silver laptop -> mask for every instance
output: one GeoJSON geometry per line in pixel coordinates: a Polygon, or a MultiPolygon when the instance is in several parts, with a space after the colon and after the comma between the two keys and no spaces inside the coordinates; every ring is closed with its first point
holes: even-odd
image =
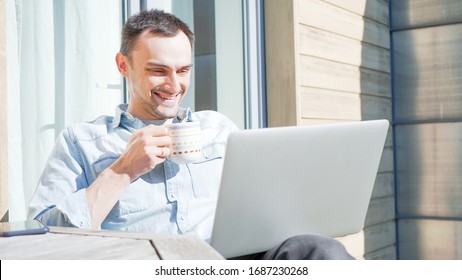
{"type": "Polygon", "coordinates": [[[266,251],[292,236],[308,233],[314,233],[334,237],[343,236],[358,232],[363,228],[368,207],[390,122],[384,120],[334,124],[257,129],[234,132],[229,137],[225,154],[222,178],[212,234],[211,245],[226,258],[239,256],[266,251]]]}

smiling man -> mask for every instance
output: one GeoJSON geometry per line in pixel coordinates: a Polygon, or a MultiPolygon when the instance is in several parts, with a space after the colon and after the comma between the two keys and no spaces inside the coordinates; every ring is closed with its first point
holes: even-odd
{"type": "Polygon", "coordinates": [[[74,124],[66,128],[59,136],[41,177],[30,206],[29,218],[38,219],[49,225],[109,229],[129,231],[181,234],[194,232],[206,241],[210,238],[220,177],[225,144],[228,134],[238,128],[231,121],[221,114],[211,111],[193,112],[179,106],[189,87],[192,67],[192,49],[194,35],[186,24],[170,14],[155,10],[141,13],[129,19],[123,28],[120,52],[116,56],[116,63],[119,71],[126,79],[131,102],[117,106],[115,117],[102,116],[93,121],[74,124]],[[167,159],[170,153],[171,140],[167,133],[166,125],[171,123],[199,121],[203,129],[202,158],[194,164],[176,164],[167,159]]]}
{"type": "MultiPolygon", "coordinates": [[[[93,121],[73,124],[60,133],[43,172],[30,205],[29,219],[37,219],[50,226],[68,226],[86,228],[177,234],[195,234],[206,241],[210,239],[220,180],[222,164],[226,141],[229,133],[237,129],[236,125],[220,113],[212,111],[193,112],[189,109],[180,107],[181,102],[188,90],[192,65],[192,49],[194,35],[187,25],[173,15],[156,10],[142,12],[130,18],[124,26],[120,51],[116,56],[116,63],[119,71],[126,79],[130,96],[130,103],[117,106],[115,116],[102,116],[93,121]],[[200,121],[202,129],[202,153],[200,161],[190,164],[177,164],[169,160],[171,140],[167,133],[167,123],[200,121]]],[[[290,239],[267,254],[252,256],[267,258],[350,258],[341,244],[332,239],[308,235],[290,239]]]]}
{"type": "Polygon", "coordinates": [[[127,79],[131,100],[130,104],[128,108],[128,112],[139,119],[156,119],[161,120],[175,117],[178,112],[180,103],[189,87],[192,64],[192,50],[191,41],[184,32],[179,32],[171,37],[167,37],[157,34],[153,34],[149,29],[140,34],[136,44],[129,50],[122,49],[116,56],[117,64],[120,73],[127,79]]]}

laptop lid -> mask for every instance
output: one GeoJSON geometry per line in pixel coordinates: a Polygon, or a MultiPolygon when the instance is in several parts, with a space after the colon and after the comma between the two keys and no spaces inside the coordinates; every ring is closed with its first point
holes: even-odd
{"type": "Polygon", "coordinates": [[[333,237],[337,237],[359,232],[363,226],[389,126],[387,119],[347,123],[257,129],[232,132],[228,139],[224,161],[221,183],[211,241],[211,245],[226,258],[266,251],[292,236],[308,233],[314,233],[333,237]]]}

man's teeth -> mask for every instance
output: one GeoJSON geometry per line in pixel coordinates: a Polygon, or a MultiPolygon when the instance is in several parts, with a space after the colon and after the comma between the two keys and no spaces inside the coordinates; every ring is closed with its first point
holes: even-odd
{"type": "Polygon", "coordinates": [[[156,94],[163,99],[168,100],[174,100],[177,96],[178,94],[171,95],[158,93],[156,94]]]}

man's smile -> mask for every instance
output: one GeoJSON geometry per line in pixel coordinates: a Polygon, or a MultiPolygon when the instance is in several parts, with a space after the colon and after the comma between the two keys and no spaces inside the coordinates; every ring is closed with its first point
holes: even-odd
{"type": "Polygon", "coordinates": [[[171,94],[160,91],[153,90],[152,89],[151,94],[158,97],[162,100],[167,101],[176,101],[181,94],[181,90],[179,93],[171,94]]]}

